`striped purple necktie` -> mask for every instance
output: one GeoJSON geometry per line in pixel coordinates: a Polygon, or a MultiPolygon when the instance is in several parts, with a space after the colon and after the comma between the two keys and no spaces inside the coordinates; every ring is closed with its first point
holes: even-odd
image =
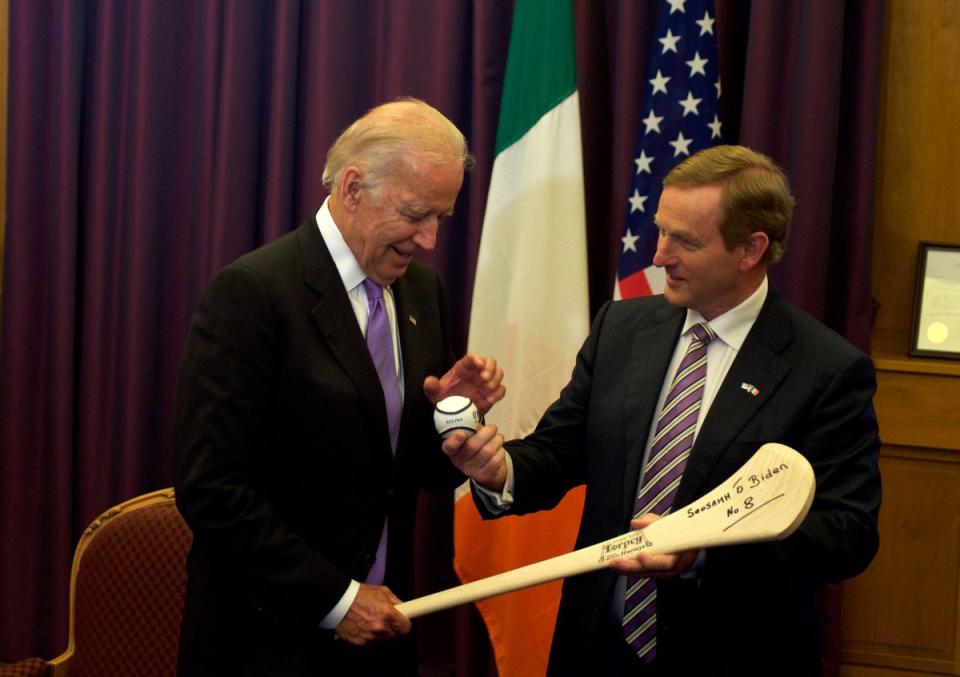
{"type": "MultiPolygon", "coordinates": [[[[394,353],[393,336],[385,306],[382,287],[367,277],[363,283],[368,299],[368,320],[366,336],[367,347],[377,372],[384,396],[392,453],[396,453],[402,410],[402,403],[394,353]]],[[[384,579],[386,560],[387,538],[387,525],[385,521],[374,563],[366,579],[367,583],[381,584],[384,579]]]]}
{"type": "MultiPolygon", "coordinates": [[[[657,421],[656,429],[648,460],[644,469],[642,486],[634,508],[634,519],[651,512],[661,515],[667,514],[672,507],[693,441],[705,384],[707,346],[716,336],[707,323],[700,323],[692,327],[693,336],[674,378],[657,421]]],[[[656,624],[656,579],[627,576],[623,623],[624,637],[644,662],[649,664],[656,656],[657,631],[656,624]]]]}

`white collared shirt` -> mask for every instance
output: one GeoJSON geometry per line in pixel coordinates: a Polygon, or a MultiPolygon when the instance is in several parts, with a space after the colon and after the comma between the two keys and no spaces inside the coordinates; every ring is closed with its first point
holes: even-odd
{"type": "MultiPolygon", "coordinates": [[[[746,299],[735,307],[707,322],[717,337],[707,345],[707,373],[694,437],[694,441],[718,391],[742,345],[760,312],[768,292],[768,282],[765,276],[758,288],[746,299]]],[[[688,309],[682,331],[666,373],[655,410],[658,417],[676,371],[693,338],[692,327],[706,321],[698,311],[688,309]]],[[[655,434],[656,418],[652,421],[644,453],[644,466],[655,434]]]]}
{"type": "MultiPolygon", "coordinates": [[[[367,277],[349,248],[340,230],[333,220],[329,210],[327,197],[316,213],[316,220],[320,231],[342,280],[362,333],[365,337],[369,313],[368,298],[362,283],[367,277]]],[[[396,308],[392,289],[384,286],[384,301],[393,337],[394,357],[402,403],[404,386],[401,354],[396,315],[396,308]]]]}
{"type": "MultiPolygon", "coordinates": [[[[316,213],[316,219],[320,232],[338,270],[362,333],[366,335],[369,313],[368,301],[366,291],[362,283],[367,277],[344,239],[329,210],[327,197],[316,213]]],[[[402,403],[404,386],[402,364],[394,298],[391,287],[384,287],[384,302],[393,337],[395,366],[397,370],[401,401],[402,403]]],[[[332,629],[338,626],[349,610],[359,590],[359,582],[352,579],[347,589],[337,604],[319,623],[321,628],[332,629]]]]}

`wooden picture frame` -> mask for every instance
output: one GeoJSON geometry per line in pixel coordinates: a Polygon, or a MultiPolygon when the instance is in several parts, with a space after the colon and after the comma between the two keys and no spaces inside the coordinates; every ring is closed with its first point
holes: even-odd
{"type": "Polygon", "coordinates": [[[909,352],[910,356],[955,359],[960,359],[960,243],[920,242],[911,336],[909,352]]]}

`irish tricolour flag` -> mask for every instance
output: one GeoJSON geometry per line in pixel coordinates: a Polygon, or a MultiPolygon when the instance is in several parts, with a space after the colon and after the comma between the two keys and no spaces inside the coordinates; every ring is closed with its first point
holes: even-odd
{"type": "MultiPolygon", "coordinates": [[[[486,417],[509,439],[528,434],[570,377],[577,352],[589,329],[585,215],[580,120],[576,73],[572,0],[520,0],[516,1],[496,142],[496,153],[484,219],[470,321],[468,350],[496,357],[504,370],[508,394],[486,417]]],[[[455,565],[464,583],[572,550],[582,507],[582,489],[569,494],[554,511],[522,517],[509,517],[482,523],[468,494],[456,502],[455,565]]],[[[559,599],[560,581],[477,602],[489,630],[501,677],[544,674],[559,599]]]]}

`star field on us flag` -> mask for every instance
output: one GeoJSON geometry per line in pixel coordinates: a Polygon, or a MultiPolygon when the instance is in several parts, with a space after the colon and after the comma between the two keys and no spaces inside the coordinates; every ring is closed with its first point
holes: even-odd
{"type": "Polygon", "coordinates": [[[662,292],[664,274],[652,265],[657,239],[657,230],[653,218],[659,199],[664,176],[678,163],[699,150],[722,142],[722,125],[718,112],[718,102],[721,92],[719,76],[715,11],[712,0],[661,0],[658,9],[657,24],[647,76],[642,82],[645,88],[643,114],[634,156],[634,170],[627,200],[624,234],[622,238],[614,298],[628,298],[662,292]]]}

